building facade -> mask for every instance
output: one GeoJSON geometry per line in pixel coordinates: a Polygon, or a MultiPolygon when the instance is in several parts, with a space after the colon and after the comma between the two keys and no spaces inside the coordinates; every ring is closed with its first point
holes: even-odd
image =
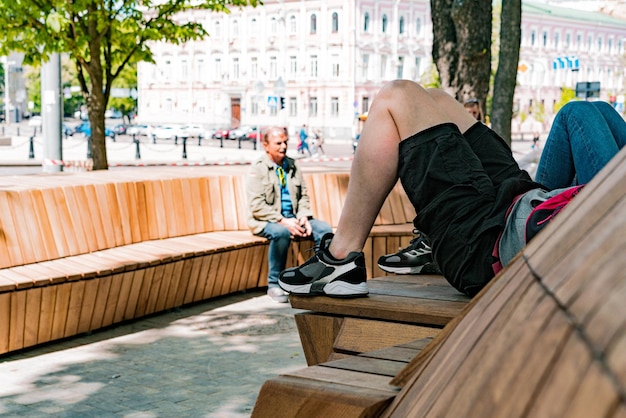
{"type": "MultiPolygon", "coordinates": [[[[153,48],[155,63],[140,63],[138,71],[138,119],[147,124],[181,123],[201,124],[209,128],[244,126],[284,125],[294,132],[303,124],[322,131],[326,138],[347,139],[353,137],[358,127],[358,115],[367,112],[379,88],[390,80],[401,78],[422,81],[432,76],[432,26],[429,0],[376,1],[372,0],[267,0],[261,7],[235,9],[229,14],[205,12],[195,12],[185,17],[203,23],[210,36],[203,40],[180,45],[156,44],[153,48]]],[[[624,94],[624,44],[626,37],[626,22],[597,13],[568,11],[564,8],[525,3],[523,9],[520,66],[515,101],[517,113],[531,112],[536,104],[542,103],[548,121],[553,104],[560,100],[562,87],[574,87],[577,81],[601,81],[603,99],[624,94]]]]}
{"type": "Polygon", "coordinates": [[[212,128],[243,125],[260,126],[279,124],[294,130],[303,124],[322,131],[328,138],[350,138],[358,115],[367,111],[376,92],[387,81],[398,78],[420,79],[422,73],[429,71],[431,64],[432,31],[428,0],[375,1],[371,0],[310,0],[276,1],[268,0],[262,7],[235,9],[230,14],[216,13],[197,14],[189,17],[203,22],[211,36],[203,40],[179,46],[162,43],[154,46],[155,64],[141,63],[138,70],[138,117],[144,123],[200,123],[212,128]]]}

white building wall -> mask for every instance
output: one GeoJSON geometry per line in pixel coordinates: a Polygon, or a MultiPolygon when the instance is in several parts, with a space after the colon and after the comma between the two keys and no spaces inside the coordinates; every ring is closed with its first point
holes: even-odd
{"type": "MultiPolygon", "coordinates": [[[[419,81],[431,70],[432,29],[429,0],[268,0],[259,8],[234,8],[230,14],[198,12],[188,18],[203,22],[211,37],[179,46],[160,43],[153,47],[155,64],[141,63],[139,67],[138,110],[139,121],[151,124],[176,123],[202,124],[210,128],[249,125],[253,126],[284,125],[294,132],[303,124],[323,131],[327,138],[347,139],[354,135],[358,125],[357,116],[366,111],[383,83],[400,77],[419,81]],[[285,97],[285,110],[272,107],[267,98],[285,97]]],[[[624,94],[624,43],[626,39],[626,24],[616,20],[600,22],[538,11],[528,12],[526,8],[522,20],[522,39],[515,107],[520,112],[528,112],[533,104],[543,103],[546,113],[543,129],[550,123],[553,104],[560,100],[562,87],[574,88],[577,81],[601,81],[605,101],[610,94],[624,94]],[[579,71],[552,68],[554,59],[563,56],[578,56],[579,71]]],[[[519,121],[512,128],[524,131],[519,121]]]]}

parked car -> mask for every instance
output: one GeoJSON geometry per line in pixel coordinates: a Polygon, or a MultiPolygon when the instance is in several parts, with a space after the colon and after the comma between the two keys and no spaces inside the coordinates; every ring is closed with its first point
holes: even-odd
{"type": "Polygon", "coordinates": [[[246,136],[248,140],[255,141],[260,140],[261,138],[261,136],[265,128],[261,128],[261,132],[259,133],[257,130],[259,129],[255,126],[248,132],[246,136]]]}
{"type": "Polygon", "coordinates": [[[69,136],[73,136],[74,130],[73,128],[64,123],[62,123],[62,135],[66,137],[69,136]]]}
{"type": "Polygon", "coordinates": [[[251,127],[245,126],[241,126],[237,128],[232,130],[231,130],[229,134],[229,138],[232,140],[247,140],[247,135],[252,129],[251,127]]]}
{"type": "MultiPolygon", "coordinates": [[[[81,133],[87,137],[91,136],[91,131],[90,122],[84,122],[80,124],[74,129],[74,133],[81,133]]],[[[115,133],[112,129],[105,127],[105,136],[113,139],[117,138],[115,133]]]]}
{"type": "Polygon", "coordinates": [[[200,125],[196,125],[190,124],[188,125],[183,125],[183,126],[179,128],[180,136],[185,137],[196,137],[196,138],[201,135],[204,135],[205,129],[200,125]]]}
{"type": "Polygon", "coordinates": [[[28,126],[35,127],[40,127],[42,124],[42,117],[40,116],[33,116],[29,119],[28,124],[28,126]]]}
{"type": "Polygon", "coordinates": [[[231,128],[218,128],[220,129],[216,129],[213,135],[213,138],[216,139],[229,139],[230,133],[231,128]]]}
{"type": "Polygon", "coordinates": [[[157,139],[161,139],[172,140],[177,137],[182,138],[181,132],[179,127],[172,125],[161,125],[154,127],[152,132],[152,136],[157,139]]]}
{"type": "Polygon", "coordinates": [[[118,110],[112,109],[110,109],[105,111],[105,118],[117,119],[121,119],[123,117],[122,113],[118,110]]]}
{"type": "Polygon", "coordinates": [[[126,129],[126,134],[129,135],[143,136],[147,136],[148,125],[144,125],[138,124],[140,125],[128,125],[126,129]]]}
{"type": "Polygon", "coordinates": [[[127,133],[128,125],[122,124],[118,124],[113,127],[113,131],[117,134],[115,135],[123,135],[127,133]]]}

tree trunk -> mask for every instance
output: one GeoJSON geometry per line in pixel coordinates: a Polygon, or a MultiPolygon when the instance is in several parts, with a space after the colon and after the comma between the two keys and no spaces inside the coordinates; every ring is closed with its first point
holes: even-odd
{"type": "Polygon", "coordinates": [[[509,0],[502,3],[500,38],[500,48],[498,66],[495,77],[491,117],[492,128],[497,132],[511,145],[511,123],[513,112],[513,100],[516,83],[521,37],[521,0],[509,0]]]}
{"type": "Polygon", "coordinates": [[[457,100],[464,101],[470,98],[478,98],[484,111],[485,100],[489,90],[489,83],[491,72],[492,6],[490,0],[475,0],[471,1],[453,0],[431,0],[431,10],[433,25],[433,59],[438,69],[442,88],[452,94],[457,100]]]}

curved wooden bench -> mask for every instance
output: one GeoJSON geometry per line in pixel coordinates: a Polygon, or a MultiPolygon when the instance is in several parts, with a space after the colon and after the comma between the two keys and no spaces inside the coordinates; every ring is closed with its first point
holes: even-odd
{"type": "Polygon", "coordinates": [[[318,365],[271,379],[262,388],[253,412],[253,417],[315,417],[322,410],[325,417],[381,416],[386,417],[592,417],[626,417],[626,303],[626,152],[624,148],[582,191],[488,286],[392,379],[385,379],[371,367],[347,380],[344,372],[316,372],[318,365]]]}
{"type": "MultiPolygon", "coordinates": [[[[78,334],[175,307],[239,291],[267,286],[267,241],[250,233],[246,223],[245,171],[240,168],[195,167],[191,168],[166,168],[125,171],[50,174],[0,177],[0,354],[78,334]]],[[[403,206],[408,203],[399,186],[393,193],[394,198],[386,203],[377,222],[379,229],[368,242],[369,265],[375,262],[387,237],[395,245],[410,239],[411,223],[403,206]]],[[[328,173],[306,173],[316,216],[335,225],[347,190],[348,174],[344,172],[328,173]]],[[[288,266],[299,264],[310,256],[311,241],[295,241],[288,260],[288,266]]]]}

